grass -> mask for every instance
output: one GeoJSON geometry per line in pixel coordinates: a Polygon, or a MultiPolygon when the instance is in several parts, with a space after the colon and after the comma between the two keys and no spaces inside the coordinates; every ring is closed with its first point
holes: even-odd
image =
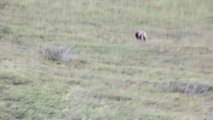
{"type": "Polygon", "coordinates": [[[189,85],[206,87],[213,86],[213,46],[212,48],[213,9],[211,0],[205,0],[201,1],[197,0],[144,0],[142,3],[141,0],[119,0],[115,1],[103,0],[90,0],[86,1],[82,0],[44,0],[15,0],[11,1],[5,0],[1,0],[0,3],[0,74],[0,119],[4,120],[21,119],[26,120],[33,119],[38,120],[42,119],[47,120],[152,120],[211,120],[213,112],[213,97],[212,90],[208,90],[208,94],[200,95],[195,94],[191,95],[180,92],[169,92],[156,89],[156,85],[162,85],[170,80],[177,81],[166,87],[180,87],[181,90],[189,85]],[[39,52],[50,46],[66,46],[66,48],[73,48],[77,54],[70,61],[52,61],[44,58],[39,52]],[[140,43],[134,39],[134,32],[139,29],[143,29],[147,31],[149,39],[146,43],[140,43]]]}
{"type": "Polygon", "coordinates": [[[171,81],[167,81],[163,83],[156,85],[156,88],[157,86],[160,90],[170,92],[176,92],[188,94],[194,95],[198,95],[207,94],[208,92],[212,92],[213,89],[212,86],[205,85],[201,84],[184,83],[177,81],[173,81],[169,80],[171,81]]]}
{"type": "Polygon", "coordinates": [[[70,61],[74,56],[74,51],[73,49],[60,46],[50,46],[46,48],[42,51],[41,52],[41,56],[42,56],[48,60],[53,61],[70,61]]]}

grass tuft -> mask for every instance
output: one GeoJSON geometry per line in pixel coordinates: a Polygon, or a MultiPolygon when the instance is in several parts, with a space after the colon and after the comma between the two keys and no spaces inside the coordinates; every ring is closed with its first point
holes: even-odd
{"type": "Polygon", "coordinates": [[[192,95],[200,95],[205,94],[209,92],[213,92],[213,86],[210,86],[202,84],[189,83],[185,83],[180,81],[174,80],[168,80],[170,81],[166,81],[162,83],[157,84],[157,88],[161,90],[161,91],[168,92],[174,92],[187,94],[192,95]]]}
{"type": "Polygon", "coordinates": [[[49,47],[43,50],[41,54],[45,59],[52,61],[70,61],[73,57],[75,53],[73,49],[71,48],[64,47],[60,46],[52,46],[50,47],[49,47]]]}

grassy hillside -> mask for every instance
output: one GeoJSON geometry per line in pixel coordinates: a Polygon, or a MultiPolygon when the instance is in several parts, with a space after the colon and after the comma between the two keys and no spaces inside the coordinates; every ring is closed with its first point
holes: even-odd
{"type": "Polygon", "coordinates": [[[27,0],[0,0],[0,120],[14,120],[18,119],[29,120],[140,120],[213,120],[213,115],[213,33],[213,0],[115,0],[27,0]],[[134,32],[142,28],[147,31],[149,38],[147,42],[137,42],[134,37],[134,32]]]}

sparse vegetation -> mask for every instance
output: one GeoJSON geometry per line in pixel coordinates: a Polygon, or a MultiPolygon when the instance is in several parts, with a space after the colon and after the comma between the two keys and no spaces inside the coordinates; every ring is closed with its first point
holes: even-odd
{"type": "Polygon", "coordinates": [[[169,81],[167,81],[160,84],[157,84],[156,87],[161,90],[167,92],[175,92],[189,94],[194,95],[198,95],[205,94],[209,92],[213,92],[213,87],[211,86],[200,84],[185,83],[180,81],[175,80],[177,81],[171,80],[169,81]]]}
{"type": "Polygon", "coordinates": [[[45,58],[52,61],[68,61],[72,59],[73,58],[74,58],[75,53],[73,49],[72,48],[60,47],[56,46],[52,46],[47,48],[41,52],[41,55],[45,58]]]}
{"type": "Polygon", "coordinates": [[[0,0],[0,120],[14,120],[18,119],[27,120],[137,120],[213,120],[213,94],[212,90],[213,82],[213,40],[213,11],[213,0],[118,0],[114,1],[110,0],[0,0]],[[138,43],[134,34],[137,30],[145,30],[149,38],[146,43],[138,43]]]}

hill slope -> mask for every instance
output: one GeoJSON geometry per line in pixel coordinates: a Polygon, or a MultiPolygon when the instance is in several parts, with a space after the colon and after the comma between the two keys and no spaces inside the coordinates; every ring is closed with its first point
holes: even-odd
{"type": "Polygon", "coordinates": [[[17,119],[72,120],[154,120],[199,120],[204,119],[211,120],[213,115],[213,63],[212,65],[213,57],[212,37],[213,29],[212,0],[176,0],[144,0],[142,3],[141,0],[119,0],[115,1],[109,0],[59,0],[16,0],[12,1],[4,0],[0,0],[0,65],[0,119],[5,120],[17,119]],[[69,61],[54,61],[51,55],[47,60],[49,54],[42,54],[50,49],[50,53],[59,50],[58,48],[63,49],[73,50],[73,52],[65,54],[73,58],[69,61]],[[150,39],[145,43],[136,41],[134,37],[134,32],[139,29],[143,29],[147,31],[150,39]]]}

